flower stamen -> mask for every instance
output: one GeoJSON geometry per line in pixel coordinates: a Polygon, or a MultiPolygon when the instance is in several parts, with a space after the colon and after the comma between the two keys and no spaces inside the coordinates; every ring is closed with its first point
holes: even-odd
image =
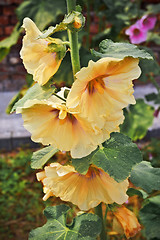
{"type": "Polygon", "coordinates": [[[92,94],[97,91],[102,94],[104,93],[105,85],[105,84],[103,80],[104,77],[106,77],[106,75],[102,75],[104,76],[100,76],[95,78],[88,82],[87,86],[86,87],[87,91],[88,89],[89,94],[92,94]]]}

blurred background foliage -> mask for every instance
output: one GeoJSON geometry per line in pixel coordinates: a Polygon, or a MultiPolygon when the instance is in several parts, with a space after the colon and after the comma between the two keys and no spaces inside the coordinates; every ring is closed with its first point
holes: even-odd
{"type": "MultiPolygon", "coordinates": [[[[156,15],[158,20],[154,29],[148,33],[147,41],[139,45],[140,49],[145,49],[154,57],[154,61],[144,60],[140,60],[140,65],[142,73],[139,79],[134,82],[137,84],[152,83],[156,88],[157,92],[147,95],[145,101],[141,99],[137,100],[137,104],[124,110],[125,118],[124,124],[121,127],[121,132],[131,137],[133,141],[139,141],[137,143],[143,154],[144,160],[151,163],[152,167],[156,168],[160,167],[160,140],[154,138],[149,142],[144,141],[140,142],[146,135],[148,128],[152,125],[154,118],[158,116],[160,109],[160,88],[157,82],[157,77],[160,73],[159,61],[160,61],[158,54],[159,49],[160,37],[159,33],[160,25],[159,21],[160,17],[160,3],[152,1],[130,0],[77,0],[77,4],[82,7],[82,12],[86,18],[86,23],[84,29],[79,34],[79,45],[81,66],[87,66],[90,59],[96,60],[98,59],[91,55],[90,49],[98,50],[99,43],[103,40],[107,38],[117,42],[129,42],[128,38],[125,34],[125,30],[145,14],[151,14],[156,15]],[[155,103],[154,107],[149,105],[150,102],[155,103]]],[[[1,194],[0,203],[0,225],[4,227],[0,227],[0,238],[4,240],[13,239],[24,240],[28,238],[28,232],[32,229],[42,225],[46,221],[42,215],[42,211],[46,205],[51,205],[62,202],[59,199],[53,198],[44,203],[41,199],[43,194],[41,184],[36,181],[35,173],[30,167],[30,162],[32,150],[21,149],[11,153],[1,153],[0,158],[1,173],[0,174],[0,190],[1,194]]],[[[41,31],[52,25],[53,26],[62,21],[66,12],[66,4],[65,0],[27,0],[22,2],[16,10],[16,13],[19,21],[10,37],[0,42],[0,60],[4,59],[10,51],[11,47],[18,41],[18,38],[24,34],[21,27],[23,18],[28,17],[34,21],[41,31]]],[[[149,193],[131,184],[129,202],[125,204],[138,215],[140,210],[140,220],[143,226],[141,233],[132,239],[147,239],[156,240],[160,239],[159,227],[160,217],[158,210],[160,208],[159,191],[154,190],[149,193]]],[[[68,52],[63,60],[60,68],[53,78],[55,85],[58,89],[63,86],[71,86],[73,79],[70,60],[70,53],[68,52]]],[[[27,90],[33,83],[32,75],[26,74],[26,84],[20,91],[11,101],[8,107],[7,112],[9,113],[12,107],[19,99],[23,97],[27,90]]],[[[109,239],[114,240],[125,239],[125,237],[112,232],[112,218],[109,212],[108,217],[109,239]]],[[[65,41],[68,39],[67,32],[60,32],[55,34],[51,37],[60,38],[65,41]]],[[[54,160],[58,158],[60,163],[65,160],[65,154],[55,155],[54,160]]]]}

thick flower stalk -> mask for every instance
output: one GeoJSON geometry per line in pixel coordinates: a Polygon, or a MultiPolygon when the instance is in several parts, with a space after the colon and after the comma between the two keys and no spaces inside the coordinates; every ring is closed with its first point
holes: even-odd
{"type": "Polygon", "coordinates": [[[141,75],[141,71],[138,65],[139,61],[140,60],[129,57],[122,59],[106,57],[101,59],[96,62],[90,61],[87,67],[82,68],[79,72],[76,73],[76,79],[67,98],[67,106],[74,109],[78,107],[83,115],[85,117],[94,124],[100,128],[104,127],[108,119],[112,120],[118,116],[117,119],[119,119],[119,124],[123,122],[123,116],[122,109],[131,104],[135,104],[135,100],[133,94],[134,91],[133,88],[132,80],[136,79],[141,75]]]}
{"type": "Polygon", "coordinates": [[[59,39],[48,38],[44,39],[39,39],[39,36],[43,34],[42,33],[31,19],[27,18],[26,17],[23,21],[23,26],[26,30],[26,34],[23,39],[23,45],[20,54],[27,72],[33,75],[33,79],[41,85],[43,85],[48,82],[48,81],[57,71],[66,52],[66,48],[62,41],[59,39]]]}
{"type": "Polygon", "coordinates": [[[126,238],[129,239],[131,237],[135,236],[141,229],[141,227],[134,213],[125,207],[124,206],[120,206],[122,207],[117,208],[113,213],[115,217],[113,219],[113,230],[121,234],[125,234],[126,238]]]}
{"type": "Polygon", "coordinates": [[[47,200],[51,196],[60,197],[63,201],[67,201],[71,202],[76,205],[82,210],[86,211],[97,206],[101,202],[108,204],[115,202],[119,204],[123,204],[128,198],[126,194],[128,187],[128,181],[127,179],[120,183],[117,182],[101,169],[93,165],[90,166],[85,176],[79,173],[71,166],[63,166],[58,163],[53,163],[49,166],[45,167],[44,171],[37,173],[37,179],[43,183],[45,196],[44,195],[43,200],[47,200]]]}

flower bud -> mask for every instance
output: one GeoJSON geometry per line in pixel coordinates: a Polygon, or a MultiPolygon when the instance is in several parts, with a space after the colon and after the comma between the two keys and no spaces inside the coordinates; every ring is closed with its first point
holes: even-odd
{"type": "Polygon", "coordinates": [[[85,17],[79,12],[73,11],[67,15],[63,21],[63,23],[67,25],[67,28],[71,30],[72,31],[80,31],[83,27],[85,23],[85,17]]]}
{"type": "Polygon", "coordinates": [[[122,207],[116,209],[113,213],[116,216],[113,219],[113,231],[118,232],[116,233],[122,234],[124,233],[127,239],[136,235],[141,229],[141,227],[134,213],[125,207],[124,206],[120,206],[122,207]]]}

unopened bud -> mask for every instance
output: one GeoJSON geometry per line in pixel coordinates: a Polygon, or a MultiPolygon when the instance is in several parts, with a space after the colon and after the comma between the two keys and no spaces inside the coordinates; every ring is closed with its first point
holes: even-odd
{"type": "Polygon", "coordinates": [[[66,27],[72,31],[80,31],[84,25],[85,23],[85,19],[83,15],[79,12],[74,11],[70,13],[65,17],[66,18],[62,21],[68,26],[66,27]]]}

